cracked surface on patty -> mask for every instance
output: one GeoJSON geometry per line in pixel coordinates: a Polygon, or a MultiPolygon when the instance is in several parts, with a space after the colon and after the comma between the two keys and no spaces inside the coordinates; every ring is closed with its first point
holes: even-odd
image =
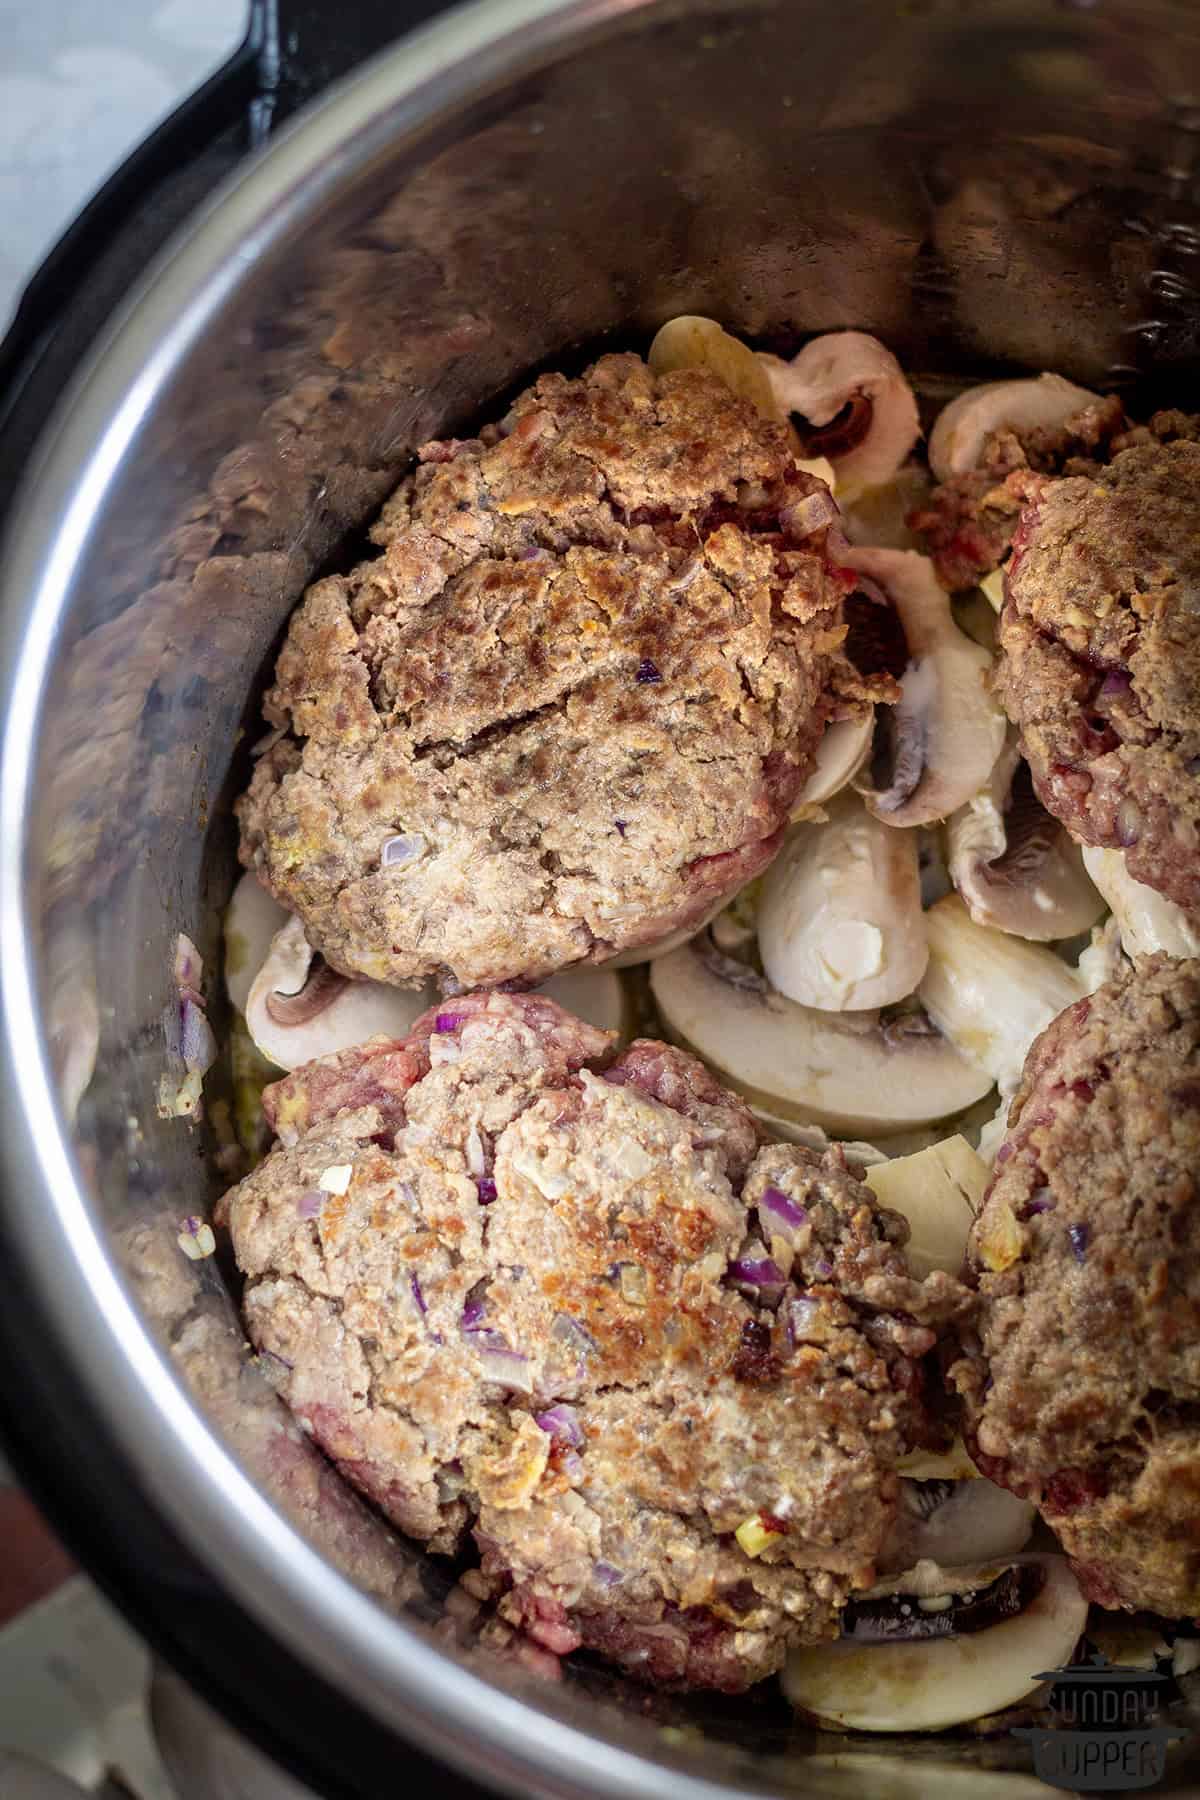
{"type": "Polygon", "coordinates": [[[1033,1045],[1011,1113],[995,1176],[967,1248],[981,1297],[978,1331],[951,1375],[964,1397],[982,1472],[1034,1500],[1074,1561],[1084,1587],[1098,1603],[1181,1616],[1200,1612],[1200,1007],[1200,964],[1155,957],[1061,1013],[1033,1045]]]}
{"type": "Polygon", "coordinates": [[[867,1582],[896,1503],[895,1461],[923,1425],[919,1360],[935,1343],[933,1326],[961,1315],[968,1297],[946,1276],[913,1282],[899,1250],[907,1230],[848,1169],[840,1153],[761,1143],[750,1113],[695,1060],[668,1046],[638,1042],[607,1065],[610,1040],[538,996],[471,995],[425,1017],[403,1047],[384,1040],[294,1072],[268,1098],[273,1117],[286,1117],[288,1137],[222,1205],[245,1281],[244,1319],[285,1400],[337,1466],[400,1528],[444,1553],[475,1540],[485,1575],[501,1579],[500,1615],[558,1654],[585,1643],[651,1680],[738,1690],[778,1667],[789,1644],[833,1635],[847,1594],[867,1582]],[[728,1277],[731,1260],[769,1253],[754,1229],[754,1203],[773,1185],[807,1214],[779,1310],[753,1305],[728,1277]],[[733,1534],[759,1513],[774,1521],[760,1556],[747,1555],[733,1534]],[[348,1081],[350,1058],[386,1063],[386,1078],[348,1081]],[[802,1292],[809,1303],[795,1319],[789,1301],[802,1292]]]}
{"type": "Polygon", "coordinates": [[[999,627],[998,693],[1021,734],[1021,745],[1042,802],[1083,843],[1124,848],[1131,874],[1191,910],[1200,905],[1200,443],[1183,440],[1130,447],[1093,478],[1075,477],[1059,481],[1028,478],[1023,492],[1028,502],[1006,579],[1007,597],[999,627]]]}
{"type": "Polygon", "coordinates": [[[769,861],[828,714],[863,686],[840,655],[845,577],[824,558],[824,531],[793,543],[779,527],[779,510],[821,485],[795,467],[784,434],[702,369],[655,377],[636,356],[608,356],[577,381],[545,375],[477,439],[429,444],[372,531],[379,556],[312,586],[292,620],[264,710],[282,734],[260,759],[239,809],[243,859],[304,922],[309,941],[340,971],[404,984],[438,976],[448,988],[540,978],[579,959],[596,960],[698,920],[769,861]],[[402,833],[419,852],[402,866],[380,867],[384,841],[402,833]]]}

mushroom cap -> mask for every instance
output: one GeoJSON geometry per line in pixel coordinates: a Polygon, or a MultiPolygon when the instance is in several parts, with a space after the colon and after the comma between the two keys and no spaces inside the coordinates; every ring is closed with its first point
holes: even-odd
{"type": "Polygon", "coordinates": [[[942,1033],[1000,1085],[1002,1094],[1011,1094],[1018,1082],[1029,1046],[1050,1021],[1080,997],[1083,988],[1077,972],[1050,950],[974,922],[956,893],[938,902],[925,916],[931,956],[917,995],[942,1033]]]}
{"type": "Polygon", "coordinates": [[[986,785],[948,820],[949,875],[975,921],[1026,939],[1043,942],[1076,936],[1092,927],[1103,910],[1103,899],[1088,876],[1084,857],[1063,826],[1043,808],[1022,765],[1016,734],[1012,731],[986,785]]]}
{"type": "MultiPolygon", "coordinates": [[[[437,991],[429,984],[419,989],[399,989],[376,981],[353,981],[321,965],[313,972],[313,953],[299,918],[292,916],[274,936],[267,955],[252,982],[246,1012],[247,1027],[259,1052],[279,1067],[291,1070],[309,1061],[360,1045],[375,1036],[405,1037],[421,1014],[438,1003],[437,991]]],[[[624,994],[619,978],[611,969],[586,966],[562,970],[538,989],[577,1017],[603,1030],[622,1031],[629,1023],[624,994]]]]}
{"type": "Polygon", "coordinates": [[[273,938],[289,918],[288,912],[262,885],[253,871],[246,871],[237,882],[225,913],[224,924],[224,977],[229,1000],[238,1012],[245,1013],[254,979],[269,954],[273,938]]]}
{"type": "Polygon", "coordinates": [[[651,989],[666,1027],[750,1100],[776,1112],[800,1111],[803,1120],[839,1133],[872,1139],[962,1112],[986,1094],[992,1079],[916,1018],[883,1025],[875,1014],[830,1014],[795,1005],[747,967],[721,955],[704,936],[651,965],[651,989]]]}
{"type": "Polygon", "coordinates": [[[929,959],[922,916],[916,833],[895,831],[872,816],[856,795],[844,793],[830,805],[825,820],[793,826],[778,857],[763,876],[757,923],[759,951],[768,980],[781,993],[803,1005],[836,1012],[875,1008],[895,1003],[914,991],[929,959]]]}
{"type": "Polygon", "coordinates": [[[857,775],[870,751],[875,725],[875,709],[868,702],[848,717],[827,724],[815,752],[814,766],[793,807],[792,819],[802,818],[814,807],[823,805],[839,793],[857,775]]]}
{"type": "Polygon", "coordinates": [[[775,398],[785,414],[799,414],[814,428],[808,448],[829,458],[836,471],[839,490],[854,491],[890,481],[917,442],[920,429],[916,399],[896,358],[876,339],[859,331],[842,331],[815,337],[788,363],[767,355],[760,359],[768,371],[775,398]],[[821,433],[847,409],[852,409],[842,450],[836,432],[821,433]],[[855,402],[865,402],[869,410],[861,421],[853,418],[855,402]]]}
{"type": "Polygon", "coordinates": [[[899,1507],[878,1565],[882,1574],[913,1568],[916,1563],[927,1560],[946,1568],[1013,1556],[1023,1551],[1031,1536],[1037,1515],[1034,1504],[985,1479],[976,1477],[946,1481],[903,1480],[899,1507]]]}
{"type": "Polygon", "coordinates": [[[945,818],[970,799],[986,782],[1005,741],[1006,720],[989,687],[992,657],[958,627],[930,560],[914,552],[859,547],[843,552],[843,561],[883,587],[901,619],[910,659],[901,681],[901,697],[889,716],[896,743],[895,769],[888,788],[863,787],[868,809],[893,826],[921,825],[945,818]]]}
{"type": "Polygon", "coordinates": [[[930,465],[938,482],[969,471],[977,465],[987,437],[1006,427],[1018,432],[1060,425],[1077,412],[1100,401],[1100,396],[1050,372],[1034,378],[987,383],[966,390],[942,409],[930,435],[928,451],[930,465]]]}
{"type": "MultiPolygon", "coordinates": [[[[806,1711],[854,1730],[894,1732],[936,1730],[990,1714],[1019,1702],[1039,1685],[1037,1671],[1067,1664],[1086,1625],[1088,1606],[1064,1557],[1025,1556],[1009,1559],[1009,1567],[1037,1566],[1045,1576],[1037,1595],[1021,1612],[980,1631],[925,1640],[862,1645],[849,1640],[793,1652],[781,1677],[787,1698],[806,1711]]],[[[980,1580],[1003,1572],[987,1565],[972,1573],[980,1580]]],[[[944,1571],[944,1594],[958,1571],[944,1571]]]]}

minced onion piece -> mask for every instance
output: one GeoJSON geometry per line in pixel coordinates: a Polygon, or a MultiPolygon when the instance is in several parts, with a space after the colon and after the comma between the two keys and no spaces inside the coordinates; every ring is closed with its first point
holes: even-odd
{"type": "Polygon", "coordinates": [[[533,1416],[536,1424],[550,1436],[576,1450],[584,1446],[585,1440],[575,1409],[563,1403],[559,1403],[533,1416]]]}
{"type": "Polygon", "coordinates": [[[808,1219],[807,1210],[793,1200],[779,1188],[768,1185],[757,1204],[758,1216],[765,1230],[770,1234],[782,1236],[790,1242],[794,1233],[806,1224],[808,1219]]]}
{"type": "Polygon", "coordinates": [[[420,859],[427,849],[427,840],[419,833],[393,835],[385,840],[380,850],[380,866],[384,869],[404,867],[420,859]]]}
{"type": "Polygon", "coordinates": [[[202,1260],[215,1253],[216,1243],[214,1234],[209,1224],[194,1216],[189,1216],[183,1220],[183,1228],[177,1236],[177,1243],[185,1255],[191,1260],[202,1260]]]}
{"type": "Polygon", "coordinates": [[[410,1287],[413,1299],[420,1313],[424,1317],[427,1313],[428,1309],[416,1271],[410,1271],[410,1287]]]}
{"type": "Polygon", "coordinates": [[[479,1357],[485,1379],[493,1381],[508,1388],[527,1393],[532,1391],[533,1383],[527,1356],[507,1348],[483,1347],[479,1349],[479,1357]]]}
{"type": "Polygon", "coordinates": [[[799,539],[809,535],[838,520],[840,516],[839,508],[830,493],[820,488],[789,504],[781,509],[779,517],[781,526],[791,537],[799,539]]]}
{"type": "Polygon", "coordinates": [[[447,1010],[437,1014],[435,1019],[434,1028],[436,1033],[448,1033],[457,1029],[467,1015],[461,1012],[447,1010]]]}
{"type": "Polygon", "coordinates": [[[300,1218],[309,1220],[317,1218],[322,1211],[326,1198],[326,1193],[319,1189],[310,1189],[300,1195],[295,1204],[296,1213],[300,1218]]]}
{"type": "Polygon", "coordinates": [[[497,1187],[494,1179],[486,1176],[481,1176],[476,1180],[477,1197],[480,1205],[489,1205],[497,1199],[497,1187]]]}
{"type": "Polygon", "coordinates": [[[593,1572],[595,1578],[602,1586],[609,1587],[615,1586],[624,1580],[624,1572],[613,1565],[603,1561],[599,1561],[594,1565],[593,1572]]]}

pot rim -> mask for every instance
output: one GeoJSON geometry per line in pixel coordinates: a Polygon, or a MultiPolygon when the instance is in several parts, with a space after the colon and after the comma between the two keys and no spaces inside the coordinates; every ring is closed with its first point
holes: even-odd
{"type": "Polygon", "coordinates": [[[169,246],[95,346],[44,433],[13,510],[0,568],[0,969],[0,1038],[9,1077],[0,1087],[0,1166],[6,1218],[25,1272],[95,1411],[169,1523],[265,1630],[379,1721],[473,1776],[531,1795],[639,1800],[650,1790],[669,1800],[717,1800],[764,1790],[706,1780],[607,1741],[530,1705],[469,1671],[356,1589],[264,1498],[202,1416],[135,1309],[109,1251],[101,1222],[80,1181],[56,1094],[41,1015],[28,831],[46,692],[76,571],[126,452],[163,388],[252,264],[297,229],[323,195],[407,132],[595,28],[651,5],[652,0],[475,0],[400,42],[345,79],[236,171],[169,246]]]}

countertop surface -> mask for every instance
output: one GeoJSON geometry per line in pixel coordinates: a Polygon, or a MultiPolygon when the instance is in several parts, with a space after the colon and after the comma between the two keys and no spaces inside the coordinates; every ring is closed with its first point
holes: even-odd
{"type": "Polygon", "coordinates": [[[2,333],[26,279],[72,217],[129,150],[234,48],[243,34],[247,13],[245,0],[0,0],[0,325],[2,333]]]}

